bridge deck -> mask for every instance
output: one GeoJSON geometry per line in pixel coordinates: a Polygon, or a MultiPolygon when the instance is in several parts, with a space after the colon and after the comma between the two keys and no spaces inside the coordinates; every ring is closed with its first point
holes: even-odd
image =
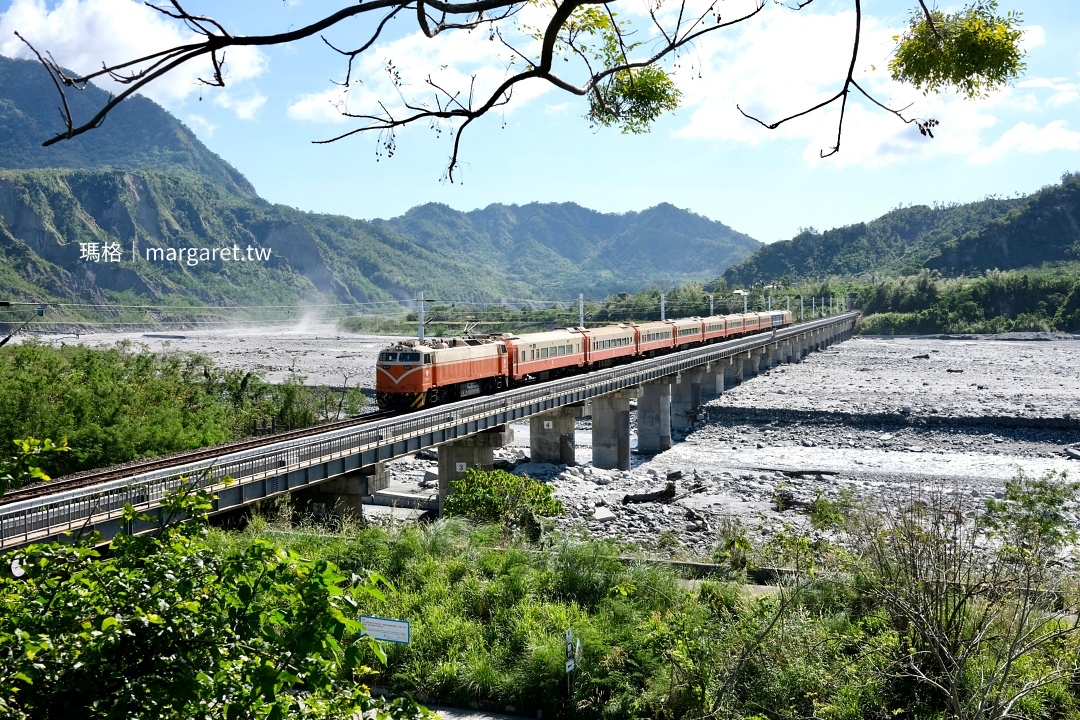
{"type": "MultiPolygon", "coordinates": [[[[214,460],[177,465],[92,486],[0,506],[0,550],[59,537],[66,533],[97,530],[107,540],[120,531],[125,504],[156,519],[162,498],[189,478],[216,494],[215,513],[311,485],[425,448],[460,438],[536,414],[634,386],[823,329],[851,330],[858,313],[848,313],[743,338],[727,341],[625,365],[414,412],[407,415],[284,441],[268,438],[265,445],[236,452],[226,451],[214,460]]],[[[158,520],[138,521],[129,531],[140,532],[157,527],[158,520]]]]}

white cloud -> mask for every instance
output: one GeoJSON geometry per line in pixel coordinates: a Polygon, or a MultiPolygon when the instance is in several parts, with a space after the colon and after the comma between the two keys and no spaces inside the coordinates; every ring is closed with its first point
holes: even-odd
{"type": "Polygon", "coordinates": [[[1063,120],[1056,120],[1040,128],[1028,122],[1020,122],[1006,132],[991,146],[974,153],[970,159],[972,163],[983,164],[996,160],[1008,153],[1018,152],[1032,154],[1043,153],[1057,150],[1080,151],[1080,133],[1068,129],[1068,123],[1063,120]]]}
{"type": "Polygon", "coordinates": [[[220,126],[212,123],[202,116],[197,114],[189,114],[187,117],[187,123],[200,137],[211,138],[220,126]]]}
{"type": "Polygon", "coordinates": [[[221,90],[215,96],[213,101],[215,105],[232,110],[239,119],[246,120],[254,120],[257,111],[263,107],[267,100],[266,96],[256,92],[244,99],[238,99],[226,90],[221,90]]]}
{"type": "Polygon", "coordinates": [[[1024,28],[1020,42],[1021,50],[1027,52],[1045,45],[1046,39],[1045,29],[1035,24],[1024,28]]]}
{"type": "MultiPolygon", "coordinates": [[[[688,138],[718,138],[754,145],[779,139],[807,141],[806,154],[813,157],[834,145],[839,104],[791,121],[771,131],[742,116],[735,105],[768,124],[808,108],[839,92],[850,61],[854,13],[846,12],[832,15],[770,7],[767,13],[724,32],[731,33],[719,44],[714,39],[696,67],[682,67],[675,72],[692,113],[688,123],[675,134],[688,138]]],[[[856,76],[861,85],[883,102],[894,102],[895,85],[888,80],[885,66],[893,44],[891,31],[867,17],[864,22],[856,76]]],[[[864,146],[872,135],[864,131],[867,122],[877,126],[877,134],[892,121],[891,141],[901,140],[909,134],[903,124],[876,109],[866,109],[868,101],[856,94],[849,97],[842,154],[866,156],[876,149],[864,146]]]]}
{"type": "Polygon", "coordinates": [[[1074,102],[1080,98],[1080,85],[1068,81],[1064,78],[1043,78],[1039,77],[1024,80],[1016,84],[1017,89],[1032,90],[1029,94],[1037,106],[1038,102],[1035,91],[1050,91],[1051,95],[1045,101],[1046,106],[1050,108],[1057,108],[1074,102]]]}
{"type": "Polygon", "coordinates": [[[572,103],[568,101],[556,104],[548,105],[544,108],[545,115],[552,116],[561,116],[566,114],[572,107],[572,103]]]}
{"type": "MultiPolygon", "coordinates": [[[[93,72],[103,64],[127,61],[189,40],[194,36],[180,25],[136,0],[63,0],[49,4],[44,0],[13,0],[7,11],[0,15],[0,55],[12,57],[33,57],[28,48],[12,34],[17,31],[42,52],[49,51],[61,65],[80,73],[93,72]]],[[[179,68],[147,86],[143,93],[169,108],[204,87],[197,79],[213,75],[208,59],[192,66],[179,68]]],[[[259,76],[266,70],[266,57],[258,49],[242,47],[228,50],[225,55],[226,83],[233,84],[259,76]]],[[[102,77],[94,83],[113,92],[124,87],[102,77]]]]}
{"type": "Polygon", "coordinates": [[[342,114],[342,110],[346,107],[347,95],[343,88],[335,87],[322,92],[303,95],[288,107],[287,114],[292,119],[316,123],[332,123],[337,124],[346,122],[351,119],[342,114]]]}

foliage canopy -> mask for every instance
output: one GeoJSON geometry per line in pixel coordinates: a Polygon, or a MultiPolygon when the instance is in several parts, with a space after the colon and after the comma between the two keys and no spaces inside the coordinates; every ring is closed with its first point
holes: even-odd
{"type": "Polygon", "coordinates": [[[897,38],[898,46],[889,66],[894,79],[910,84],[928,93],[954,89],[970,98],[980,97],[1018,78],[1025,71],[1024,54],[1020,46],[1022,14],[1013,10],[998,16],[997,0],[977,0],[957,12],[949,13],[939,10],[913,12],[908,29],[897,38]]]}
{"type": "MultiPolygon", "coordinates": [[[[311,561],[259,539],[238,553],[221,556],[210,551],[204,517],[211,505],[209,496],[181,492],[166,502],[166,511],[192,518],[150,537],[117,536],[105,557],[86,543],[38,545],[4,558],[5,567],[17,556],[24,575],[0,577],[0,714],[9,718],[163,718],[236,719],[339,718],[377,709],[399,720],[435,717],[409,699],[373,699],[362,681],[370,673],[365,658],[385,658],[376,641],[357,638],[361,628],[356,604],[362,595],[382,599],[385,582],[377,575],[347,575],[328,560],[311,561]]],[[[136,517],[129,505],[127,519],[136,517]]]]}

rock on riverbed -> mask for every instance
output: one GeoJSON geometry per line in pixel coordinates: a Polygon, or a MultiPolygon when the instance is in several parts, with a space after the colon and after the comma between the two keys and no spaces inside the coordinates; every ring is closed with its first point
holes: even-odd
{"type": "MultiPolygon", "coordinates": [[[[938,488],[980,501],[1000,494],[1004,481],[1021,469],[1032,476],[1060,470],[1080,472],[1080,460],[1068,456],[1067,447],[1080,441],[1080,340],[1025,341],[979,338],[856,338],[815,354],[801,364],[781,366],[728,390],[720,397],[706,398],[706,419],[670,450],[651,457],[634,454],[630,472],[592,468],[588,417],[577,422],[577,467],[535,464],[519,464],[516,470],[550,482],[568,510],[557,522],[561,529],[626,540],[648,548],[694,557],[708,557],[716,544],[718,528],[733,521],[765,540],[788,525],[811,532],[808,514],[799,511],[817,497],[899,502],[919,488],[938,488]],[[680,471],[674,503],[622,504],[623,496],[662,490],[669,473],[680,471]]],[[[515,446],[498,451],[500,457],[512,462],[528,451],[528,425],[515,425],[515,446]]],[[[1062,508],[1076,522],[1077,507],[1062,508]]]]}

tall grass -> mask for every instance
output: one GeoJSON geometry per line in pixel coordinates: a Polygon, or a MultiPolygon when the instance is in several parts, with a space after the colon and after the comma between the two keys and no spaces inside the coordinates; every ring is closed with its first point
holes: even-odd
{"type": "MultiPolygon", "coordinates": [[[[459,519],[445,519],[426,525],[383,528],[344,524],[333,530],[256,520],[242,533],[215,532],[212,539],[219,551],[235,550],[261,536],[306,556],[331,560],[350,573],[380,572],[392,582],[394,590],[358,609],[361,613],[410,621],[413,641],[407,645],[386,644],[388,664],[369,663],[377,673],[364,682],[412,694],[424,702],[485,708],[547,718],[827,718],[831,719],[940,717],[938,700],[889,674],[902,637],[881,610],[861,597],[856,584],[821,578],[803,589],[795,601],[783,605],[775,593],[749,593],[741,585],[716,581],[689,581],[660,565],[619,561],[629,550],[613,543],[557,536],[538,546],[507,537],[499,527],[473,526],[459,519]],[[575,672],[566,678],[564,635],[568,628],[581,644],[575,672]]],[[[1053,686],[1033,701],[1036,708],[1048,707],[1053,694],[1062,718],[1078,718],[1075,693],[1066,683],[1053,686]]]]}

